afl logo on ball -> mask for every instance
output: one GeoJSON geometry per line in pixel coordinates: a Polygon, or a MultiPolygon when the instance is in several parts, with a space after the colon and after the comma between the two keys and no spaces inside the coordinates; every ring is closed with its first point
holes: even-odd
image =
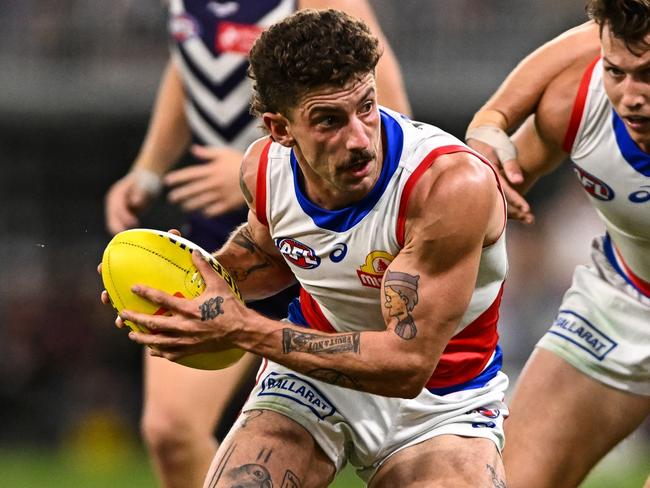
{"type": "Polygon", "coordinates": [[[318,267],[321,261],[314,251],[314,250],[302,243],[292,238],[278,238],[276,241],[276,246],[285,258],[291,263],[303,269],[312,269],[318,267]]]}

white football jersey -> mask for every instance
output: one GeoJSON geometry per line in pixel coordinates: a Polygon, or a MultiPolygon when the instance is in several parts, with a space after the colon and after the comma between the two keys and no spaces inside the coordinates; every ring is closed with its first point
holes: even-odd
{"type": "MultiPolygon", "coordinates": [[[[386,325],[382,316],[380,290],[385,270],[403,246],[405,213],[412,187],[421,175],[440,155],[463,151],[476,154],[458,139],[431,125],[412,121],[398,113],[382,108],[381,119],[386,137],[384,161],[378,181],[368,195],[352,206],[335,210],[326,210],[309,201],[299,183],[299,170],[293,150],[269,141],[261,157],[257,189],[257,218],[268,226],[273,240],[302,286],[299,305],[290,308],[290,318],[293,322],[323,331],[351,331],[384,330],[386,325]]],[[[483,249],[477,281],[470,303],[428,386],[433,391],[440,391],[466,382],[487,381],[496,375],[501,362],[497,331],[498,309],[507,267],[504,232],[495,243],[483,249]]]]}
{"type": "Polygon", "coordinates": [[[597,58],[586,71],[580,84],[564,146],[574,163],[574,171],[607,229],[608,237],[605,242],[605,252],[611,263],[627,281],[644,294],[650,297],[650,154],[643,152],[631,138],[622,120],[614,110],[603,87],[603,61],[597,58]]]}

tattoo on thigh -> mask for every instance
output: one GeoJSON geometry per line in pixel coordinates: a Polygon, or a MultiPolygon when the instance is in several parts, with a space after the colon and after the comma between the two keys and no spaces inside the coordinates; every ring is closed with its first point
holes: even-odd
{"type": "Polygon", "coordinates": [[[385,300],[384,305],[388,311],[390,317],[396,319],[397,323],[394,328],[394,332],[403,339],[408,340],[415,338],[417,334],[417,327],[412,317],[411,313],[418,302],[418,283],[420,276],[401,272],[394,272],[387,270],[384,282],[384,296],[385,300]]]}
{"type": "Polygon", "coordinates": [[[267,450],[266,448],[262,448],[258,454],[256,461],[263,461],[264,464],[268,463],[269,460],[273,451],[272,449],[267,450]]]}
{"type": "Polygon", "coordinates": [[[199,306],[201,313],[201,320],[204,321],[208,320],[213,319],[219,315],[224,314],[224,310],[221,306],[224,301],[223,297],[217,296],[208,299],[199,306]]]}
{"type": "Polygon", "coordinates": [[[316,334],[299,332],[289,328],[283,329],[283,353],[288,354],[291,352],[304,352],[312,354],[336,354],[349,352],[360,353],[360,333],[338,334],[330,336],[325,336],[316,334]]]}
{"type": "Polygon", "coordinates": [[[301,488],[302,485],[299,478],[291,471],[287,470],[285,473],[282,483],[281,488],[301,488]]]}
{"type": "Polygon", "coordinates": [[[486,463],[486,467],[489,472],[491,478],[492,486],[495,488],[506,488],[506,484],[505,480],[499,478],[495,468],[492,466],[486,463]]]}
{"type": "Polygon", "coordinates": [[[206,483],[209,488],[215,488],[221,477],[226,466],[236,447],[236,444],[231,444],[225,451],[223,455],[211,476],[210,480],[206,483]]]}
{"type": "Polygon", "coordinates": [[[230,469],[226,474],[226,481],[231,484],[228,486],[246,488],[273,488],[273,482],[270,473],[267,468],[260,464],[250,463],[251,464],[246,464],[230,469]]]}
{"type": "Polygon", "coordinates": [[[358,390],[361,389],[359,384],[352,378],[337,370],[326,368],[319,368],[307,372],[308,375],[314,378],[334,385],[358,390]]]}
{"type": "Polygon", "coordinates": [[[250,410],[252,411],[245,412],[242,416],[240,421],[239,422],[238,427],[242,429],[246,427],[249,421],[260,416],[264,413],[262,410],[250,410]]]}

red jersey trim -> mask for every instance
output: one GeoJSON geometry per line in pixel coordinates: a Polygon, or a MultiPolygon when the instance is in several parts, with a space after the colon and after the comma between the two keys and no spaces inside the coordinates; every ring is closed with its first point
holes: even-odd
{"type": "Polygon", "coordinates": [[[569,124],[562,146],[563,150],[570,154],[573,147],[582,118],[590,83],[594,68],[600,57],[598,56],[589,64],[582,77],[574,103],[569,124]]]}
{"type": "Polygon", "coordinates": [[[270,138],[268,142],[265,146],[260,156],[257,175],[256,196],[256,201],[255,203],[257,218],[259,222],[268,227],[267,211],[266,207],[267,201],[267,185],[268,154],[272,141],[270,138]]]}
{"type": "Polygon", "coordinates": [[[612,247],[616,255],[616,257],[626,276],[629,281],[642,293],[646,296],[650,297],[650,282],[646,281],[634,273],[624,260],[622,256],[619,252],[614,243],[612,241],[612,247]]]}
{"type": "Polygon", "coordinates": [[[301,287],[299,299],[301,311],[304,318],[311,328],[324,332],[333,333],[337,332],[324,315],[319,305],[309,293],[301,287]]]}
{"type": "Polygon", "coordinates": [[[436,368],[425,388],[444,388],[463,383],[471,380],[483,371],[496,348],[499,336],[497,330],[497,324],[499,316],[499,308],[503,292],[503,283],[497,296],[491,305],[476,319],[451,339],[445,348],[436,368]]]}
{"type": "Polygon", "coordinates": [[[399,207],[396,228],[396,235],[397,241],[400,247],[404,247],[405,239],[406,212],[411,194],[416,184],[424,173],[433,163],[438,157],[442,155],[460,152],[466,152],[475,156],[488,165],[495,175],[497,186],[502,196],[504,216],[504,223],[500,233],[498,239],[504,231],[507,218],[507,208],[505,198],[498,174],[491,163],[481,155],[465,146],[457,145],[440,146],[427,154],[410,176],[404,186],[401,197],[399,207]]]}

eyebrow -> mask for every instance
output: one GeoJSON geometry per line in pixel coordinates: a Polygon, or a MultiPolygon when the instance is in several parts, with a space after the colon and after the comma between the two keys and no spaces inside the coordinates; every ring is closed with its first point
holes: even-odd
{"type": "MultiPolygon", "coordinates": [[[[313,108],[308,109],[309,117],[316,113],[321,112],[336,112],[337,108],[327,105],[323,105],[316,103],[313,108]]],[[[364,101],[369,98],[370,94],[376,91],[375,87],[371,85],[366,91],[360,99],[364,101]]]]}
{"type": "MultiPolygon", "coordinates": [[[[635,68],[634,67],[634,71],[644,70],[650,68],[650,60],[648,60],[648,61],[639,66],[635,68]]],[[[607,58],[608,57],[604,56],[602,58],[604,62],[606,62],[613,67],[619,68],[620,69],[621,67],[607,58]]]]}

